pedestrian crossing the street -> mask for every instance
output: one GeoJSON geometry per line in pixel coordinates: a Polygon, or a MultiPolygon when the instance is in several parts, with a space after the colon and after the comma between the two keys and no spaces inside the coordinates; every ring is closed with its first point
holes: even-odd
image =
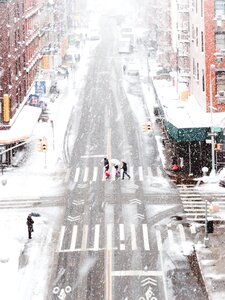
{"type": "MultiPolygon", "coordinates": [[[[81,183],[81,182],[85,183],[89,182],[106,181],[116,181],[114,168],[113,167],[110,171],[110,178],[106,179],[104,172],[104,168],[95,166],[93,167],[83,167],[85,168],[77,167],[75,170],[73,181],[76,183],[81,183]]],[[[157,177],[165,177],[163,170],[159,167],[152,168],[152,167],[143,168],[142,166],[138,166],[138,167],[131,166],[128,171],[128,173],[131,177],[131,181],[137,180],[138,181],[143,181],[148,178],[157,177]]],[[[120,179],[122,179],[122,169],[121,171],[121,175],[120,179]]],[[[127,178],[125,175],[125,179],[127,180],[127,178]]]]}
{"type": "MultiPolygon", "coordinates": [[[[145,223],[141,224],[134,224],[130,223],[122,224],[114,224],[111,223],[107,224],[95,224],[92,228],[85,224],[79,225],[76,224],[72,226],[72,230],[65,226],[62,226],[61,229],[57,252],[73,252],[96,251],[110,250],[127,251],[153,251],[156,246],[160,252],[162,248],[162,244],[165,240],[169,240],[167,244],[171,251],[178,247],[177,245],[180,244],[181,252],[186,240],[184,228],[182,224],[178,224],[176,228],[172,230],[171,228],[166,226],[167,235],[161,234],[161,230],[156,230],[154,235],[150,230],[149,225],[145,223]],[[67,235],[69,231],[71,235],[67,235]]],[[[188,228],[189,232],[193,234],[196,232],[188,228]]]]}
{"type": "Polygon", "coordinates": [[[214,220],[221,220],[218,213],[225,209],[225,193],[214,192],[212,193],[203,190],[199,190],[195,185],[177,185],[180,196],[183,206],[184,212],[188,221],[205,221],[206,209],[206,199],[207,201],[207,213],[208,217],[213,217],[214,220]]]}

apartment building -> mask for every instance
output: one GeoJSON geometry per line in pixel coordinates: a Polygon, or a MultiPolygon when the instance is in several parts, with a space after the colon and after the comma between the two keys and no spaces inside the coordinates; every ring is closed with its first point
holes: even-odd
{"type": "Polygon", "coordinates": [[[10,120],[16,112],[22,101],[26,93],[27,86],[26,81],[26,76],[25,63],[26,59],[25,30],[24,20],[20,17],[25,14],[25,5],[20,1],[14,1],[0,0],[0,51],[1,55],[0,60],[1,75],[0,80],[0,97],[2,106],[0,112],[0,123],[1,129],[9,126],[10,120]],[[5,105],[3,108],[3,101],[5,105]]]}
{"type": "Polygon", "coordinates": [[[190,28],[191,32],[190,61],[191,73],[190,90],[190,94],[194,96],[203,109],[205,111],[210,112],[210,96],[214,109],[214,113],[219,112],[225,112],[225,58],[224,60],[225,52],[225,4],[224,0],[206,0],[196,1],[192,0],[190,8],[190,28]]]}

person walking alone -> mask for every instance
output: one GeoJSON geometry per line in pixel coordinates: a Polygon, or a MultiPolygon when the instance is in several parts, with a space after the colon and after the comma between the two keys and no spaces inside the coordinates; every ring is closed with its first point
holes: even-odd
{"type": "Polygon", "coordinates": [[[32,238],[31,234],[34,230],[33,229],[33,224],[34,222],[31,216],[29,215],[28,214],[26,225],[27,223],[28,229],[28,238],[31,239],[32,238]]]}
{"type": "Polygon", "coordinates": [[[123,170],[122,179],[123,181],[124,179],[124,175],[126,175],[130,180],[130,176],[127,172],[127,163],[123,161],[122,164],[121,170],[122,169],[123,170]]]}

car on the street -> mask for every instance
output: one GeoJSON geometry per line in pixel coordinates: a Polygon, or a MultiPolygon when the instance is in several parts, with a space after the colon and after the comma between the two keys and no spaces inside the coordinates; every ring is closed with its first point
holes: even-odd
{"type": "Polygon", "coordinates": [[[126,74],[129,76],[137,78],[139,77],[139,69],[137,64],[135,63],[129,63],[127,66],[126,70],[126,74]]]}

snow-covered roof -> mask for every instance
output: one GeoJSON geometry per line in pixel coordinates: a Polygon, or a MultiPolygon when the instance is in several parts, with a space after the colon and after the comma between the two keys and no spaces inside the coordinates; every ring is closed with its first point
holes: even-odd
{"type": "Polygon", "coordinates": [[[18,116],[13,124],[10,129],[6,130],[0,130],[0,144],[9,144],[14,142],[28,139],[31,135],[34,127],[36,124],[39,117],[41,113],[41,108],[27,105],[25,105],[18,116]]]}
{"type": "MultiPolygon", "coordinates": [[[[167,120],[177,128],[205,128],[211,126],[211,113],[204,112],[194,97],[189,95],[188,100],[179,100],[178,94],[176,88],[171,81],[163,80],[154,80],[154,86],[156,87],[159,100],[161,104],[167,120]]],[[[223,127],[225,124],[225,113],[213,113],[213,127],[223,127]]]]}

